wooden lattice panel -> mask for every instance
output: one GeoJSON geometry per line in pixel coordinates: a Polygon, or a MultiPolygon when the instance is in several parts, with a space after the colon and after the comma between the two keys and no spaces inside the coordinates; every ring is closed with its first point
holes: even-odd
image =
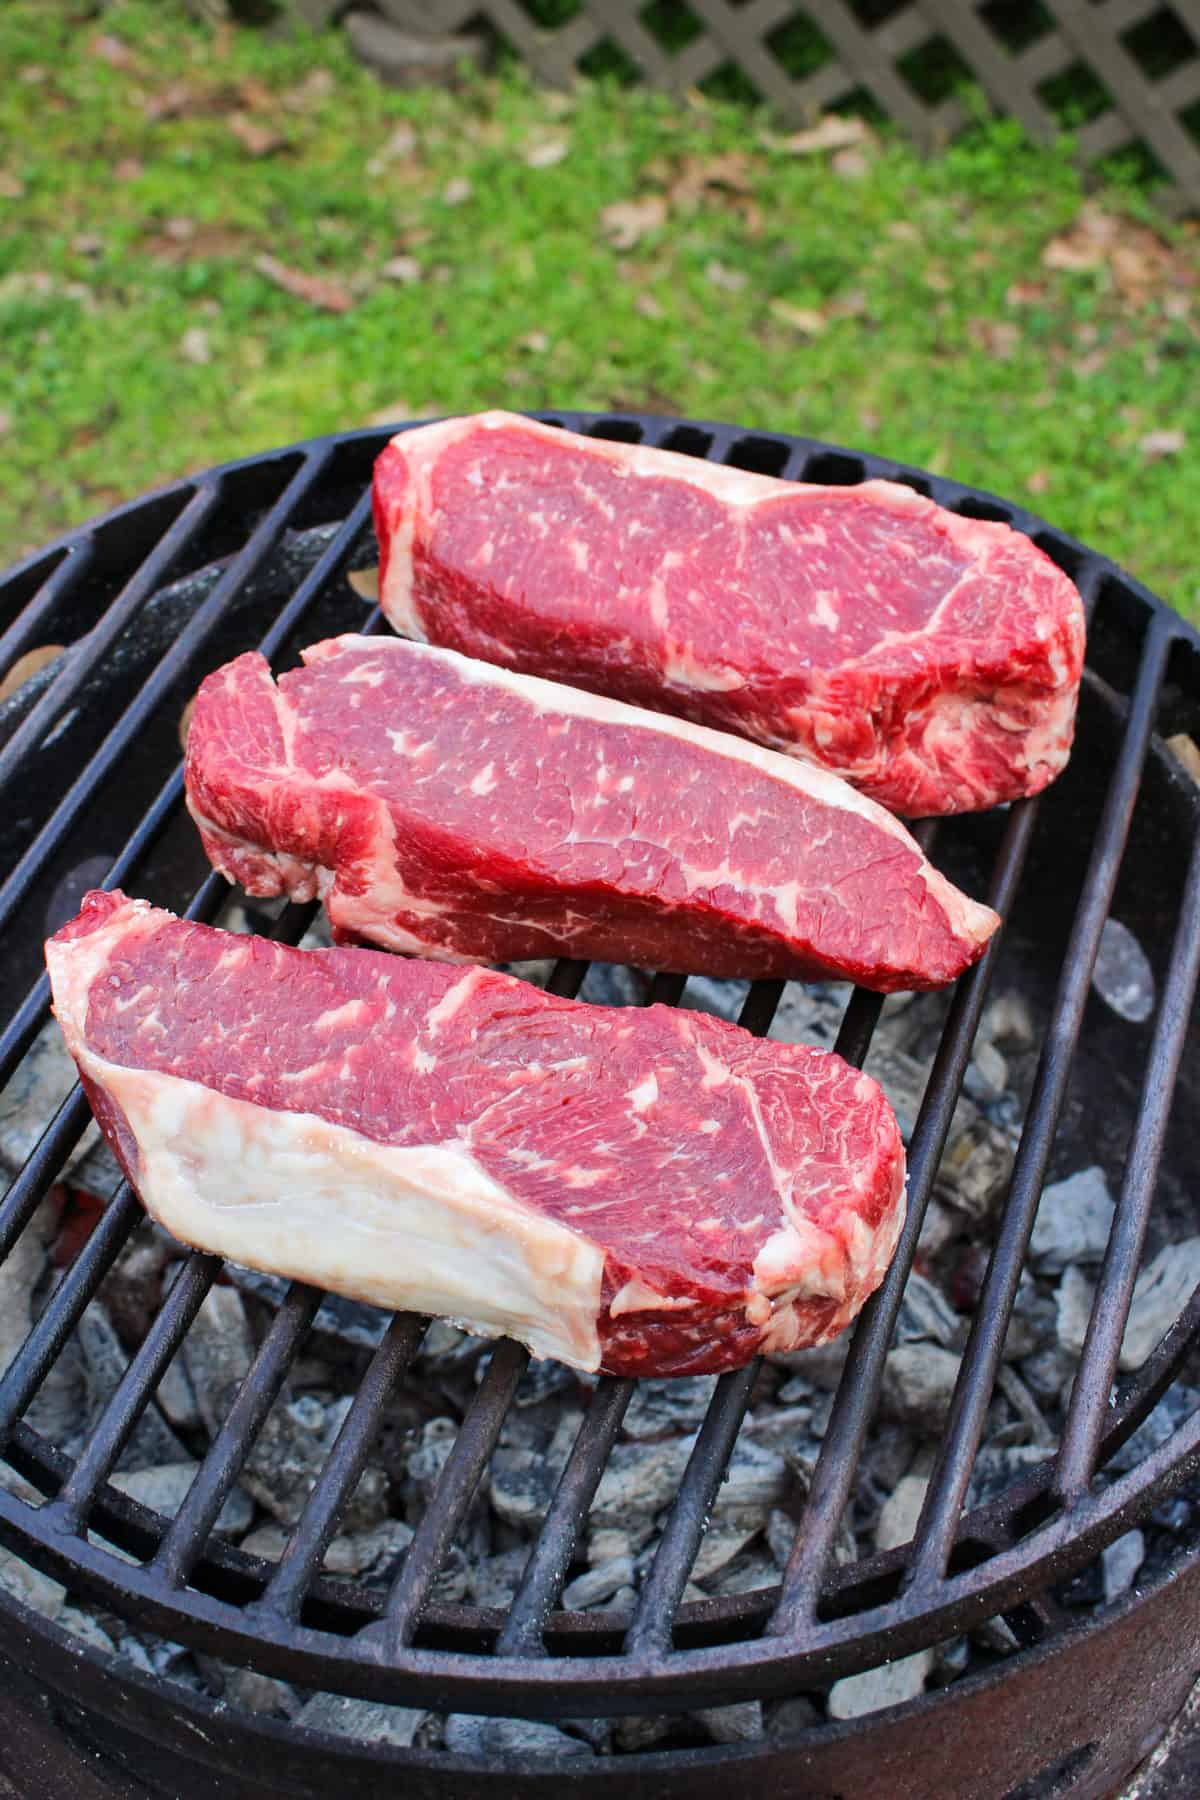
{"type": "Polygon", "coordinates": [[[616,54],[648,84],[679,92],[732,67],[782,119],[796,124],[864,92],[922,147],[934,148],[960,130],[966,118],[958,99],[922,96],[904,65],[930,45],[979,84],[996,110],[1017,117],[1036,138],[1048,139],[1062,123],[1045,94],[1047,86],[1081,71],[1096,101],[1095,115],[1078,130],[1079,153],[1085,163],[1139,144],[1166,170],[1174,203],[1200,209],[1200,149],[1193,134],[1200,119],[1200,0],[1043,0],[1055,24],[1022,49],[1004,40],[987,0],[902,0],[892,8],[865,0],[815,0],[801,9],[786,0],[679,0],[673,17],[694,35],[679,47],[669,47],[662,25],[671,8],[641,0],[580,0],[571,15],[551,29],[537,22],[538,5],[517,0],[357,0],[414,33],[427,36],[487,25],[545,81],[562,87],[574,80],[597,54],[616,54]],[[790,73],[774,39],[799,19],[828,46],[823,61],[800,76],[790,73]]]}

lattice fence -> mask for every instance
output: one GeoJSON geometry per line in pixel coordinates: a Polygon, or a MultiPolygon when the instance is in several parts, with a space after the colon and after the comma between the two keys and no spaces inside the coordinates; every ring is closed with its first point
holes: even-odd
{"type": "MultiPolygon", "coordinates": [[[[804,10],[784,0],[378,0],[352,2],[421,37],[482,29],[522,57],[548,84],[567,85],[579,75],[612,72],[676,92],[698,86],[756,96],[785,120],[802,123],[831,106],[864,103],[879,109],[928,149],[945,142],[967,122],[955,89],[964,81],[976,81],[997,111],[1016,116],[1036,137],[1047,139],[1066,124],[1075,127],[1084,163],[1130,149],[1166,183],[1174,204],[1200,210],[1200,0],[955,0],[815,0],[804,10]]],[[[316,11],[341,11],[334,0],[317,0],[316,11]]]]}

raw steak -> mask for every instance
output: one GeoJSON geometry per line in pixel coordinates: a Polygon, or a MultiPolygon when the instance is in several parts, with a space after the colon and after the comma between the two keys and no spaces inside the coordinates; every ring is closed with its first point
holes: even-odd
{"type": "Polygon", "coordinates": [[[997,919],[938,875],[894,817],[826,773],[720,733],[402,640],[346,636],[314,646],[276,688],[265,660],[250,652],[207,678],[189,728],[187,798],[214,865],[257,895],[323,896],[337,934],[423,955],[490,961],[520,960],[559,953],[728,977],[842,975],[883,991],[944,984],[979,955],[997,919]]]}
{"type": "Polygon", "coordinates": [[[847,1324],[883,1276],[903,1219],[904,1156],[895,1119],[877,1084],[829,1053],[762,1040],[698,1012],[595,1007],[556,998],[498,971],[454,969],[360,950],[303,951],[190,924],[119,894],[94,893],[46,947],[56,1013],[100,1124],[148,1210],[179,1239],[241,1262],[381,1305],[447,1316],[484,1335],[507,1334],[582,1369],[660,1375],[734,1368],[760,1350],[788,1350],[827,1340],[847,1324]]]}
{"type": "Polygon", "coordinates": [[[957,516],[901,485],[873,480],[854,488],[800,485],[654,449],[586,439],[501,412],[418,428],[397,436],[377,460],[374,487],[383,610],[398,631],[475,656],[720,727],[832,769],[885,805],[909,817],[972,810],[1040,791],[1061,771],[1070,750],[1083,651],[1084,617],[1075,586],[1032,542],[1004,525],[957,516]]]}

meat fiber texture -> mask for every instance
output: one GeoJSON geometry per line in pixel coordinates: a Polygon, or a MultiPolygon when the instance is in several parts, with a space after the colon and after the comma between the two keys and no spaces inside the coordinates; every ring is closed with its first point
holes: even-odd
{"type": "Polygon", "coordinates": [[[214,865],[255,895],[322,896],[339,941],[363,940],[419,955],[500,962],[563,954],[722,977],[837,976],[884,991],[945,984],[979,955],[998,920],[934,870],[895,818],[826,773],[720,733],[400,639],[344,636],[307,649],[304,667],[273,681],[267,663],[254,652],[238,658],[203,682],[191,721],[186,772],[188,803],[214,865]]]}
{"type": "Polygon", "coordinates": [[[1062,770],[1070,751],[1084,646],[1083,608],[1074,585],[1030,540],[1002,524],[961,517],[901,485],[872,480],[854,488],[796,484],[652,448],[593,440],[497,411],[417,428],[396,436],[376,461],[374,494],[382,609],[398,631],[484,659],[722,728],[832,770],[884,805],[910,817],[974,810],[1039,792],[1062,770]]]}
{"type": "Polygon", "coordinates": [[[698,1373],[736,1367],[761,1350],[784,1351],[826,1341],[844,1328],[881,1280],[903,1223],[904,1155],[895,1117],[875,1082],[830,1053],[763,1040],[703,1014],[664,1008],[600,1008],[560,999],[495,970],[453,968],[359,950],[302,951],[189,923],[122,894],[94,892],[46,948],[56,1014],[101,1127],[148,1211],[181,1241],[249,1265],[379,1305],[444,1316],[481,1335],[508,1335],[579,1368],[629,1375],[698,1373]]]}

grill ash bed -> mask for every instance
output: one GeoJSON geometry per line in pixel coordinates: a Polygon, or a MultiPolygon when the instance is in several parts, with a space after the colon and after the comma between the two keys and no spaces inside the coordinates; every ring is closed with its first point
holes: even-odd
{"type": "Polygon", "coordinates": [[[31,558],[0,583],[0,673],[43,645],[67,646],[0,701],[0,1152],[11,1180],[0,1211],[0,1772],[69,1796],[379,1794],[547,1793],[715,1796],[732,1791],[983,1800],[1109,1795],[1180,1710],[1200,1661],[1199,1154],[1193,1003],[1200,953],[1200,637],[1110,563],[987,493],[806,440],[683,421],[557,414],[550,422],[788,478],[850,484],[878,475],[1027,533],[1080,585],[1090,622],[1077,745],[1066,775],[1041,799],[919,828],[929,857],[1006,917],[1005,933],[949,995],[881,997],[827,986],[723,983],[564,961],[524,973],[600,1004],[668,1001],[737,1017],[752,1030],[835,1047],[885,1085],[909,1141],[909,1212],[897,1258],[847,1344],[757,1363],[713,1382],[589,1381],[505,1342],[494,1346],[186,1253],[151,1226],[89,1131],[89,1113],[49,1021],[40,945],[91,886],[122,887],[190,917],[294,942],[321,930],[310,909],[249,902],[209,872],[182,803],[179,715],[204,673],[251,647],[283,669],[321,635],[386,628],[345,577],[373,558],[367,489],[382,430],[326,439],[218,470],[132,505],[31,558]]]}

